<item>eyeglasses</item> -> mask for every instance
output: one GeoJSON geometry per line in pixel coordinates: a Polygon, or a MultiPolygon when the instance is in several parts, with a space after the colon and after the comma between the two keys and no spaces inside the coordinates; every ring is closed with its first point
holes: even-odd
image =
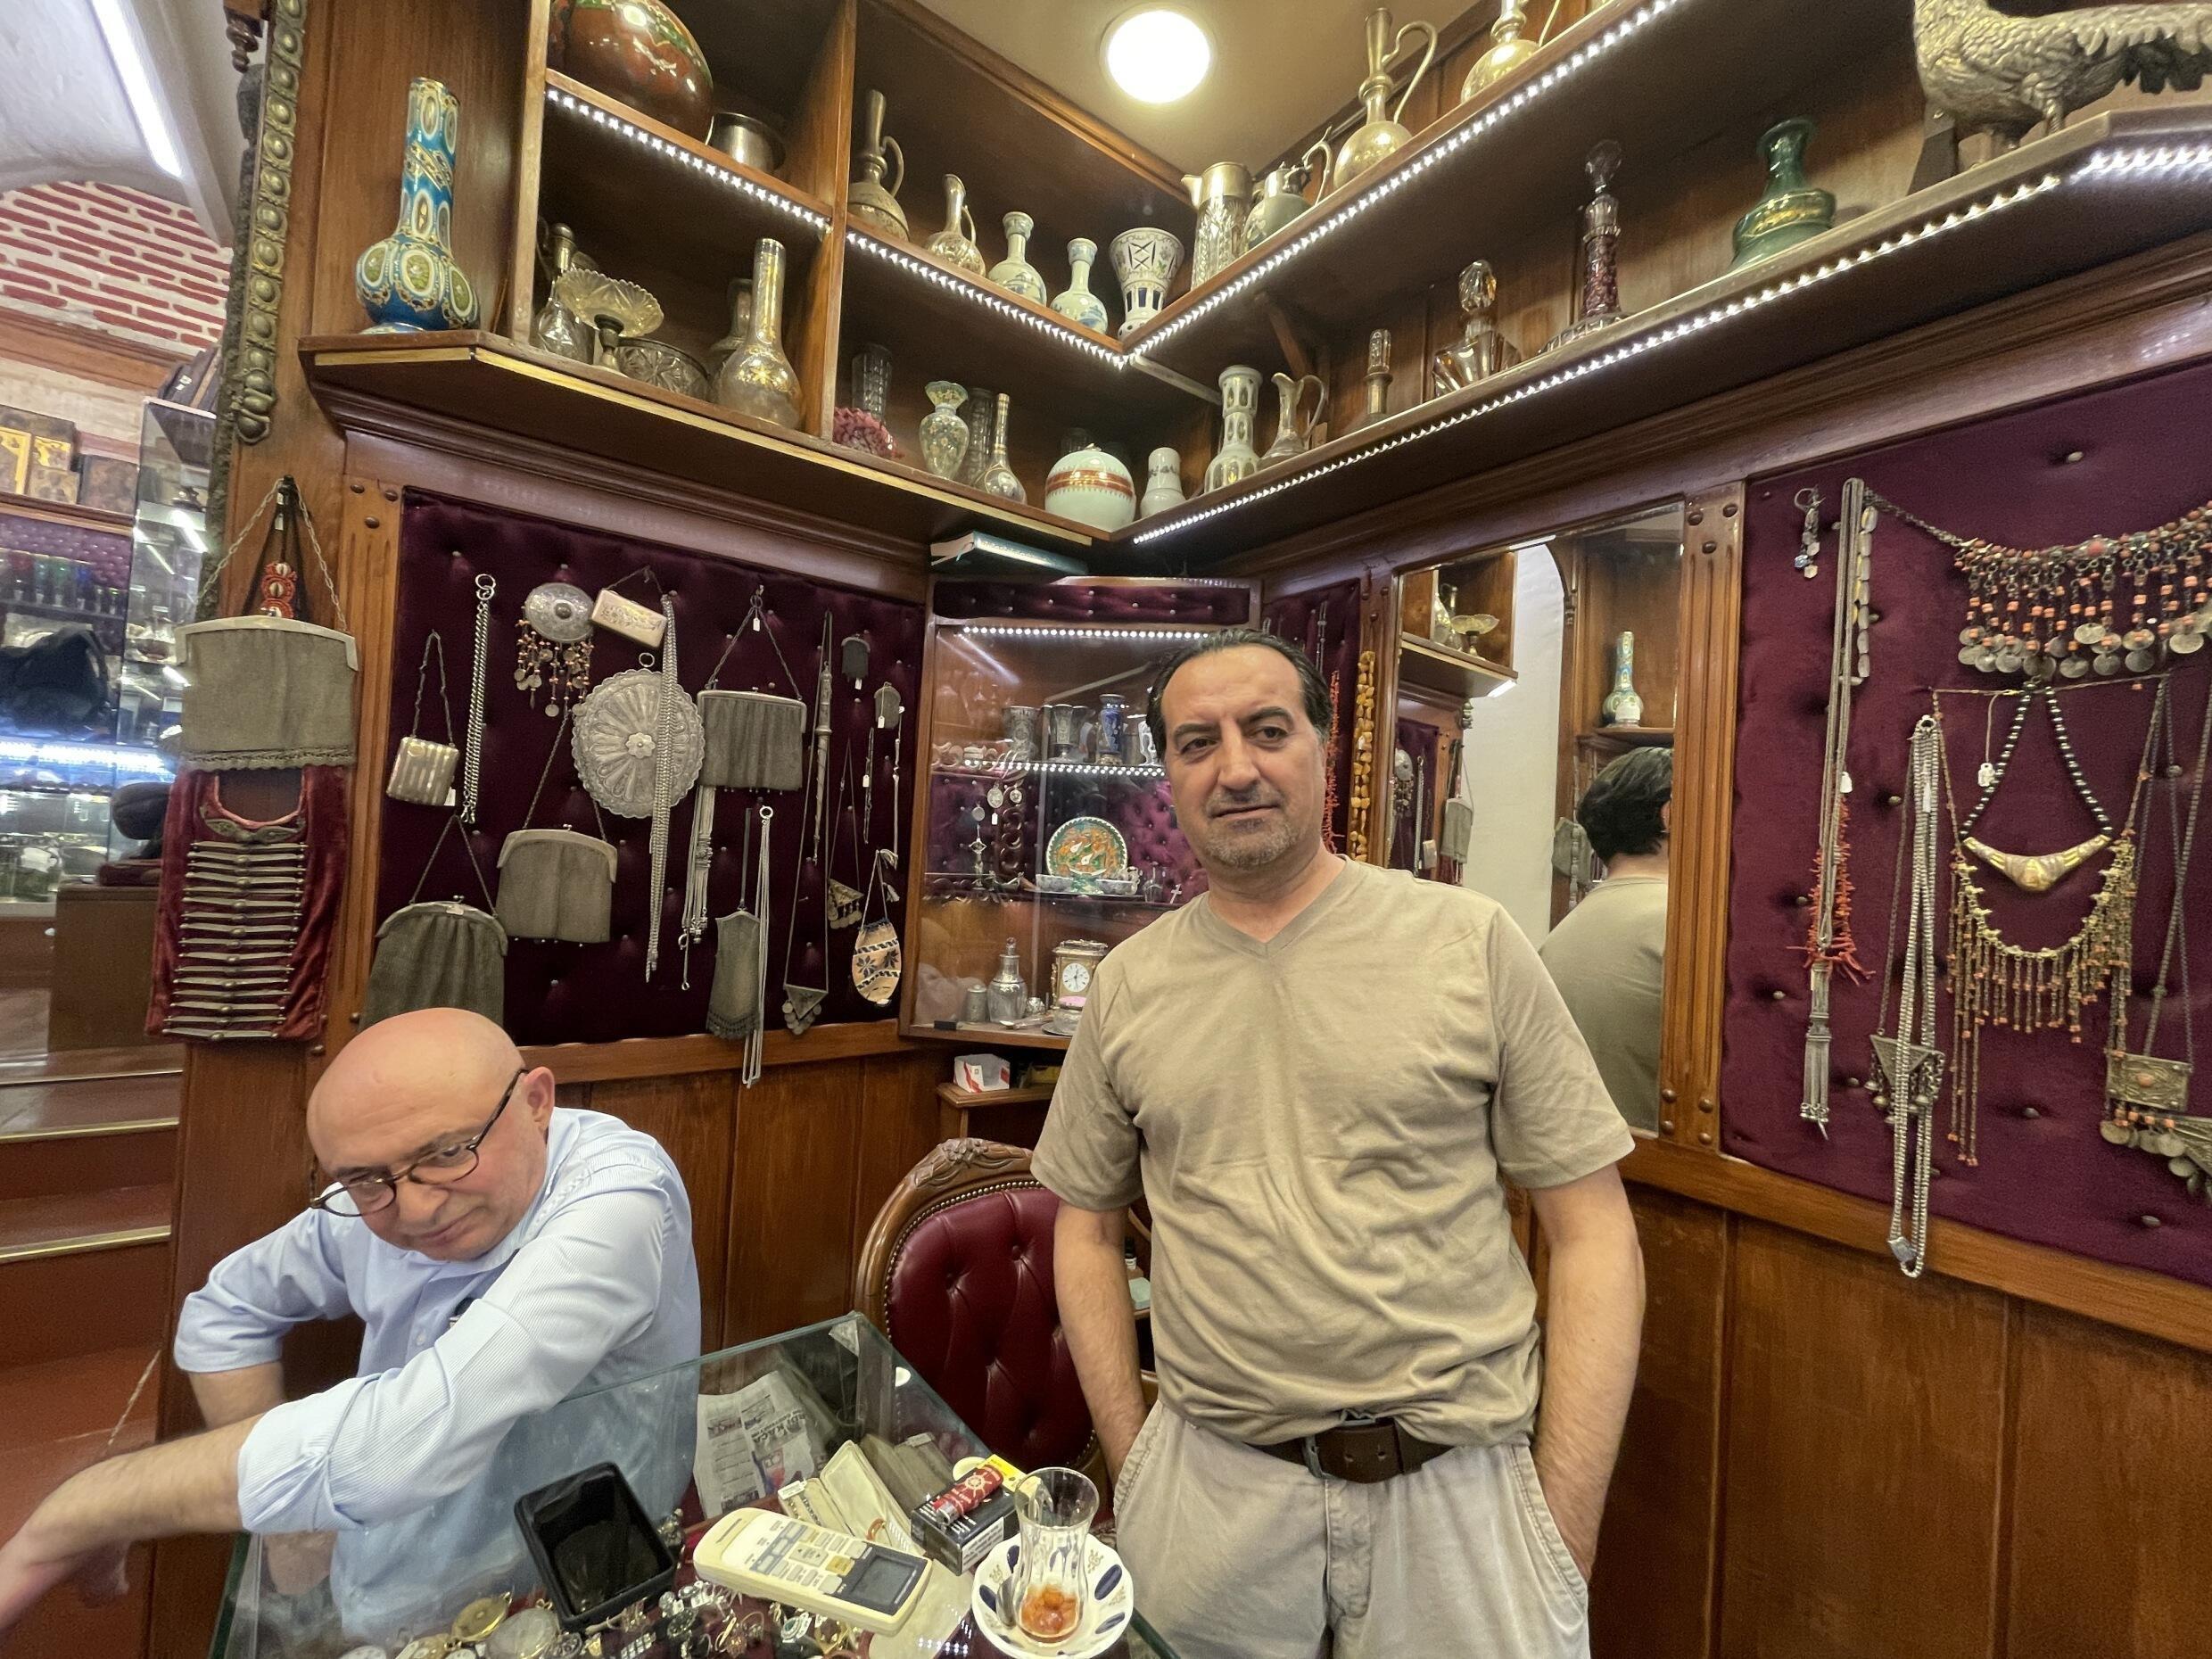
{"type": "Polygon", "coordinates": [[[399,1168],[386,1172],[350,1176],[331,1184],[310,1201],[310,1206],[343,1217],[357,1217],[383,1209],[395,1201],[397,1184],[405,1179],[433,1186],[456,1184],[477,1167],[481,1145],[493,1129],[527,1068],[514,1073],[484,1127],[470,1138],[432,1151],[399,1168]]]}

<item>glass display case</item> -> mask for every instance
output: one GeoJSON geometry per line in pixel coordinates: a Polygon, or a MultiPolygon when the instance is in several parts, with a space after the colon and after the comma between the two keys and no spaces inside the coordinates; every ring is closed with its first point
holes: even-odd
{"type": "MultiPolygon", "coordinates": [[[[672,1590],[626,1605],[599,1630],[556,1635],[542,1587],[516,1523],[476,1548],[423,1566],[421,1612],[394,1626],[372,1617],[342,1616],[327,1580],[303,1585],[261,1538],[242,1536],[235,1549],[210,1659],[384,1659],[395,1655],[547,1659],[629,1653],[660,1659],[709,1653],[754,1659],[837,1650],[871,1659],[939,1659],[994,1654],[970,1614],[973,1579],[930,1562],[914,1604],[895,1630],[856,1634],[807,1627],[780,1646],[769,1640],[772,1604],[699,1585],[690,1556],[714,1521],[735,1507],[781,1508],[775,1494],[802,1480],[838,1496],[857,1487],[906,1508],[950,1483],[954,1465],[988,1451],[870,1322],[856,1313],[718,1353],[658,1374],[577,1394],[511,1428],[486,1481],[503,1481],[484,1507],[507,1517],[526,1491],[613,1461],[673,1546],[680,1563],[672,1590]]],[[[1143,1586],[1135,1586],[1136,1605],[1125,1637],[1103,1650],[1109,1659],[1176,1659],[1142,1616],[1143,1586]]]]}
{"type": "Polygon", "coordinates": [[[204,410],[150,400],[144,408],[129,587],[116,728],[118,748],[150,752],[181,709],[182,676],[174,665],[175,628],[191,618],[208,545],[206,516],[213,417],[204,410]]]}
{"type": "Polygon", "coordinates": [[[1150,685],[1160,660],[1189,640],[1255,620],[1257,590],[1241,582],[1086,578],[1031,589],[1028,616],[1006,615],[940,582],[934,590],[925,656],[921,743],[927,774],[917,798],[909,898],[911,964],[901,1005],[904,1031],[1022,1046],[1060,1047],[1072,1036],[1098,962],[1112,945],[1201,891],[1205,879],[1175,821],[1165,769],[1145,722],[1150,685]]]}

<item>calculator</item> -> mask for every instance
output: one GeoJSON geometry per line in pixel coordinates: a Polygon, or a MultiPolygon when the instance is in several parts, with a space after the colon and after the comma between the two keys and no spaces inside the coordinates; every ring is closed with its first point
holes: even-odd
{"type": "Polygon", "coordinates": [[[921,1596],[928,1563],[924,1558],[762,1509],[744,1508],[725,1515],[698,1540],[692,1561],[698,1576],[749,1595],[846,1622],[867,1631],[889,1632],[901,1627],[921,1596]]]}

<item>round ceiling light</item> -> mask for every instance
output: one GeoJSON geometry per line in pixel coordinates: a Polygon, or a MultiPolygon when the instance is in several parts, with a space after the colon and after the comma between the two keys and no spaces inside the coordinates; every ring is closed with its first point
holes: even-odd
{"type": "Polygon", "coordinates": [[[1131,97],[1150,103],[1168,103],[1187,95],[1206,78],[1213,54],[1208,35],[1194,20],[1181,11],[1163,6],[1146,6],[1124,14],[1107,30],[1102,49],[1105,66],[1114,83],[1131,97]]]}

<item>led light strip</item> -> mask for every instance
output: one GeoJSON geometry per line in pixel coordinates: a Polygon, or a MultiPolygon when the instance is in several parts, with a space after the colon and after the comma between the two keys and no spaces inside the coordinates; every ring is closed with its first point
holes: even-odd
{"type": "Polygon", "coordinates": [[[55,741],[40,742],[14,738],[0,739],[0,761],[114,768],[117,772],[139,772],[160,776],[170,775],[171,763],[155,750],[55,741]]]}
{"type": "Polygon", "coordinates": [[[1067,761],[1049,761],[1031,763],[1028,769],[1041,773],[1079,775],[1105,775],[1156,780],[1166,776],[1165,768],[1157,764],[1129,765],[1067,761]]]}
{"type": "Polygon", "coordinates": [[[711,161],[582,100],[562,89],[549,86],[545,91],[548,101],[566,111],[585,116],[597,125],[622,134],[641,146],[664,155],[813,227],[819,234],[826,231],[830,223],[827,217],[711,161]]]}
{"type": "Polygon", "coordinates": [[[1685,0],[1654,0],[1582,46],[1508,97],[1381,179],[1376,185],[1333,208],[1325,218],[1186,312],[1127,348],[1132,355],[1144,356],[1184,329],[1275,271],[1318,241],[1330,235],[1567,78],[1685,0]]]}
{"type": "MultiPolygon", "coordinates": [[[[1632,318],[1595,338],[1623,334],[1619,343],[1580,359],[1545,376],[1255,491],[1134,536],[1131,543],[1139,545],[1181,531],[1521,401],[1812,286],[1878,259],[2044,194],[2092,170],[2134,173],[2147,170],[2141,165],[2113,164],[2098,170],[2086,165],[2071,175],[2051,172],[1918,225],[1740,298],[1715,304],[1667,326],[1636,334],[1632,318]]],[[[2202,146],[2200,156],[2174,166],[2212,167],[2212,146],[2202,146]]]]}
{"type": "Polygon", "coordinates": [[[1127,627],[1085,628],[955,623],[961,632],[974,637],[1102,640],[1196,640],[1212,637],[1212,630],[1127,627]]]}
{"type": "Polygon", "coordinates": [[[846,231],[847,243],[997,312],[1026,324],[1049,336],[1058,338],[1121,370],[1127,366],[1126,355],[1068,326],[1059,325],[929,262],[920,260],[849,225],[846,231]]]}

